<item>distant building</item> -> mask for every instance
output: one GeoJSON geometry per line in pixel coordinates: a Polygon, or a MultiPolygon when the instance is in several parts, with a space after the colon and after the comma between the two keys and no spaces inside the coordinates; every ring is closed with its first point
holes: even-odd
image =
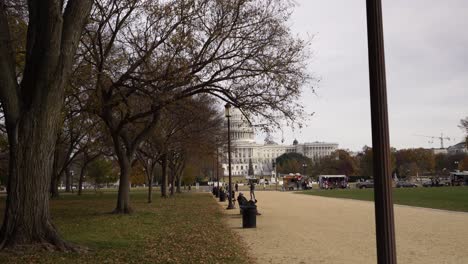
{"type": "Polygon", "coordinates": [[[466,144],[466,142],[461,142],[457,144],[447,148],[447,151],[449,155],[453,155],[457,154],[466,153],[468,154],[468,150],[466,144]]]}
{"type": "MultiPolygon", "coordinates": [[[[237,109],[233,109],[230,120],[231,124],[232,155],[231,160],[232,165],[231,170],[233,176],[247,176],[249,169],[249,162],[251,161],[254,172],[254,175],[261,176],[271,175],[273,169],[272,164],[275,159],[285,153],[299,153],[314,160],[317,160],[334,152],[338,147],[337,143],[316,142],[299,144],[295,139],[292,145],[281,145],[276,143],[271,140],[267,139],[264,144],[259,144],[255,142],[254,128],[248,122],[241,112],[237,109]]],[[[228,175],[227,157],[222,165],[225,175],[228,175]]]]}
{"type": "Polygon", "coordinates": [[[435,154],[447,154],[448,152],[449,151],[445,148],[434,148],[430,149],[435,154]]]}

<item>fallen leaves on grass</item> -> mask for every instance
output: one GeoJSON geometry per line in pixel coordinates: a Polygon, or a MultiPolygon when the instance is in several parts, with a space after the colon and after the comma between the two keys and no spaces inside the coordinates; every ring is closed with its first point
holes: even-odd
{"type": "Polygon", "coordinates": [[[0,262],[11,263],[249,263],[249,259],[237,236],[224,224],[223,217],[215,200],[208,194],[182,194],[170,199],[164,199],[156,198],[152,204],[145,203],[146,194],[142,192],[132,193],[132,205],[137,210],[134,214],[126,216],[107,214],[112,208],[114,204],[115,194],[107,193],[101,196],[87,195],[80,197],[72,196],[52,202],[53,219],[66,240],[88,247],[91,251],[85,254],[36,252],[22,255],[12,255],[4,252],[0,253],[0,262]]]}

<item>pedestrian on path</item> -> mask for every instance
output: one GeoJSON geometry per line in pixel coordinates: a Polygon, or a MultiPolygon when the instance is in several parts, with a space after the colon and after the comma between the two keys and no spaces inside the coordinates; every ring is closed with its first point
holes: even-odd
{"type": "Polygon", "coordinates": [[[256,200],[254,190],[255,192],[255,183],[252,181],[251,180],[250,187],[250,196],[251,200],[255,201],[256,202],[258,201],[256,200]]]}

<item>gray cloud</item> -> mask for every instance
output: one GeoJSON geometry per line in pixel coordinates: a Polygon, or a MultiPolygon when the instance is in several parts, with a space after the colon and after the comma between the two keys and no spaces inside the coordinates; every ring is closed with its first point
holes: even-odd
{"type": "MultiPolygon", "coordinates": [[[[384,21],[391,144],[397,148],[414,147],[439,147],[436,143],[430,144],[427,139],[414,136],[416,134],[439,135],[441,132],[456,139],[450,144],[462,139],[463,133],[457,126],[460,119],[468,115],[467,101],[468,97],[468,23],[468,1],[462,0],[431,1],[427,0],[393,0],[384,2],[384,21]]],[[[300,141],[332,141],[340,143],[340,147],[358,150],[364,145],[371,145],[369,91],[368,76],[365,1],[349,0],[297,0],[298,5],[292,17],[292,29],[303,37],[315,35],[312,47],[314,56],[309,69],[323,79],[315,95],[306,90],[303,102],[307,110],[316,114],[301,132],[286,131],[285,136],[286,143],[297,137],[300,141]]]]}

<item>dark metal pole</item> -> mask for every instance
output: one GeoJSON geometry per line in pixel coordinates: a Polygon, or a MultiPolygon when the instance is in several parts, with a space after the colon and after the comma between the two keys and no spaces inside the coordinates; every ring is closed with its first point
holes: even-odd
{"type": "Polygon", "coordinates": [[[375,188],[374,187],[377,254],[377,259],[379,264],[397,264],[396,253],[393,202],[392,195],[390,157],[390,150],[387,106],[386,83],[384,47],[382,12],[382,7],[381,0],[366,0],[367,18],[368,44],[369,69],[371,108],[372,132],[373,156],[373,169],[375,188]]]}
{"type": "Polygon", "coordinates": [[[227,209],[234,209],[234,207],[232,199],[232,182],[231,163],[231,143],[230,124],[230,116],[227,116],[228,134],[228,166],[229,166],[228,170],[229,180],[229,185],[228,192],[229,190],[228,201],[228,205],[227,209]]]}
{"type": "Polygon", "coordinates": [[[278,180],[276,170],[276,160],[273,160],[272,164],[273,170],[275,174],[275,190],[277,191],[278,184],[278,180]]]}
{"type": "Polygon", "coordinates": [[[216,168],[217,184],[217,196],[215,197],[219,197],[220,190],[219,185],[219,149],[217,146],[216,157],[216,168]]]}

